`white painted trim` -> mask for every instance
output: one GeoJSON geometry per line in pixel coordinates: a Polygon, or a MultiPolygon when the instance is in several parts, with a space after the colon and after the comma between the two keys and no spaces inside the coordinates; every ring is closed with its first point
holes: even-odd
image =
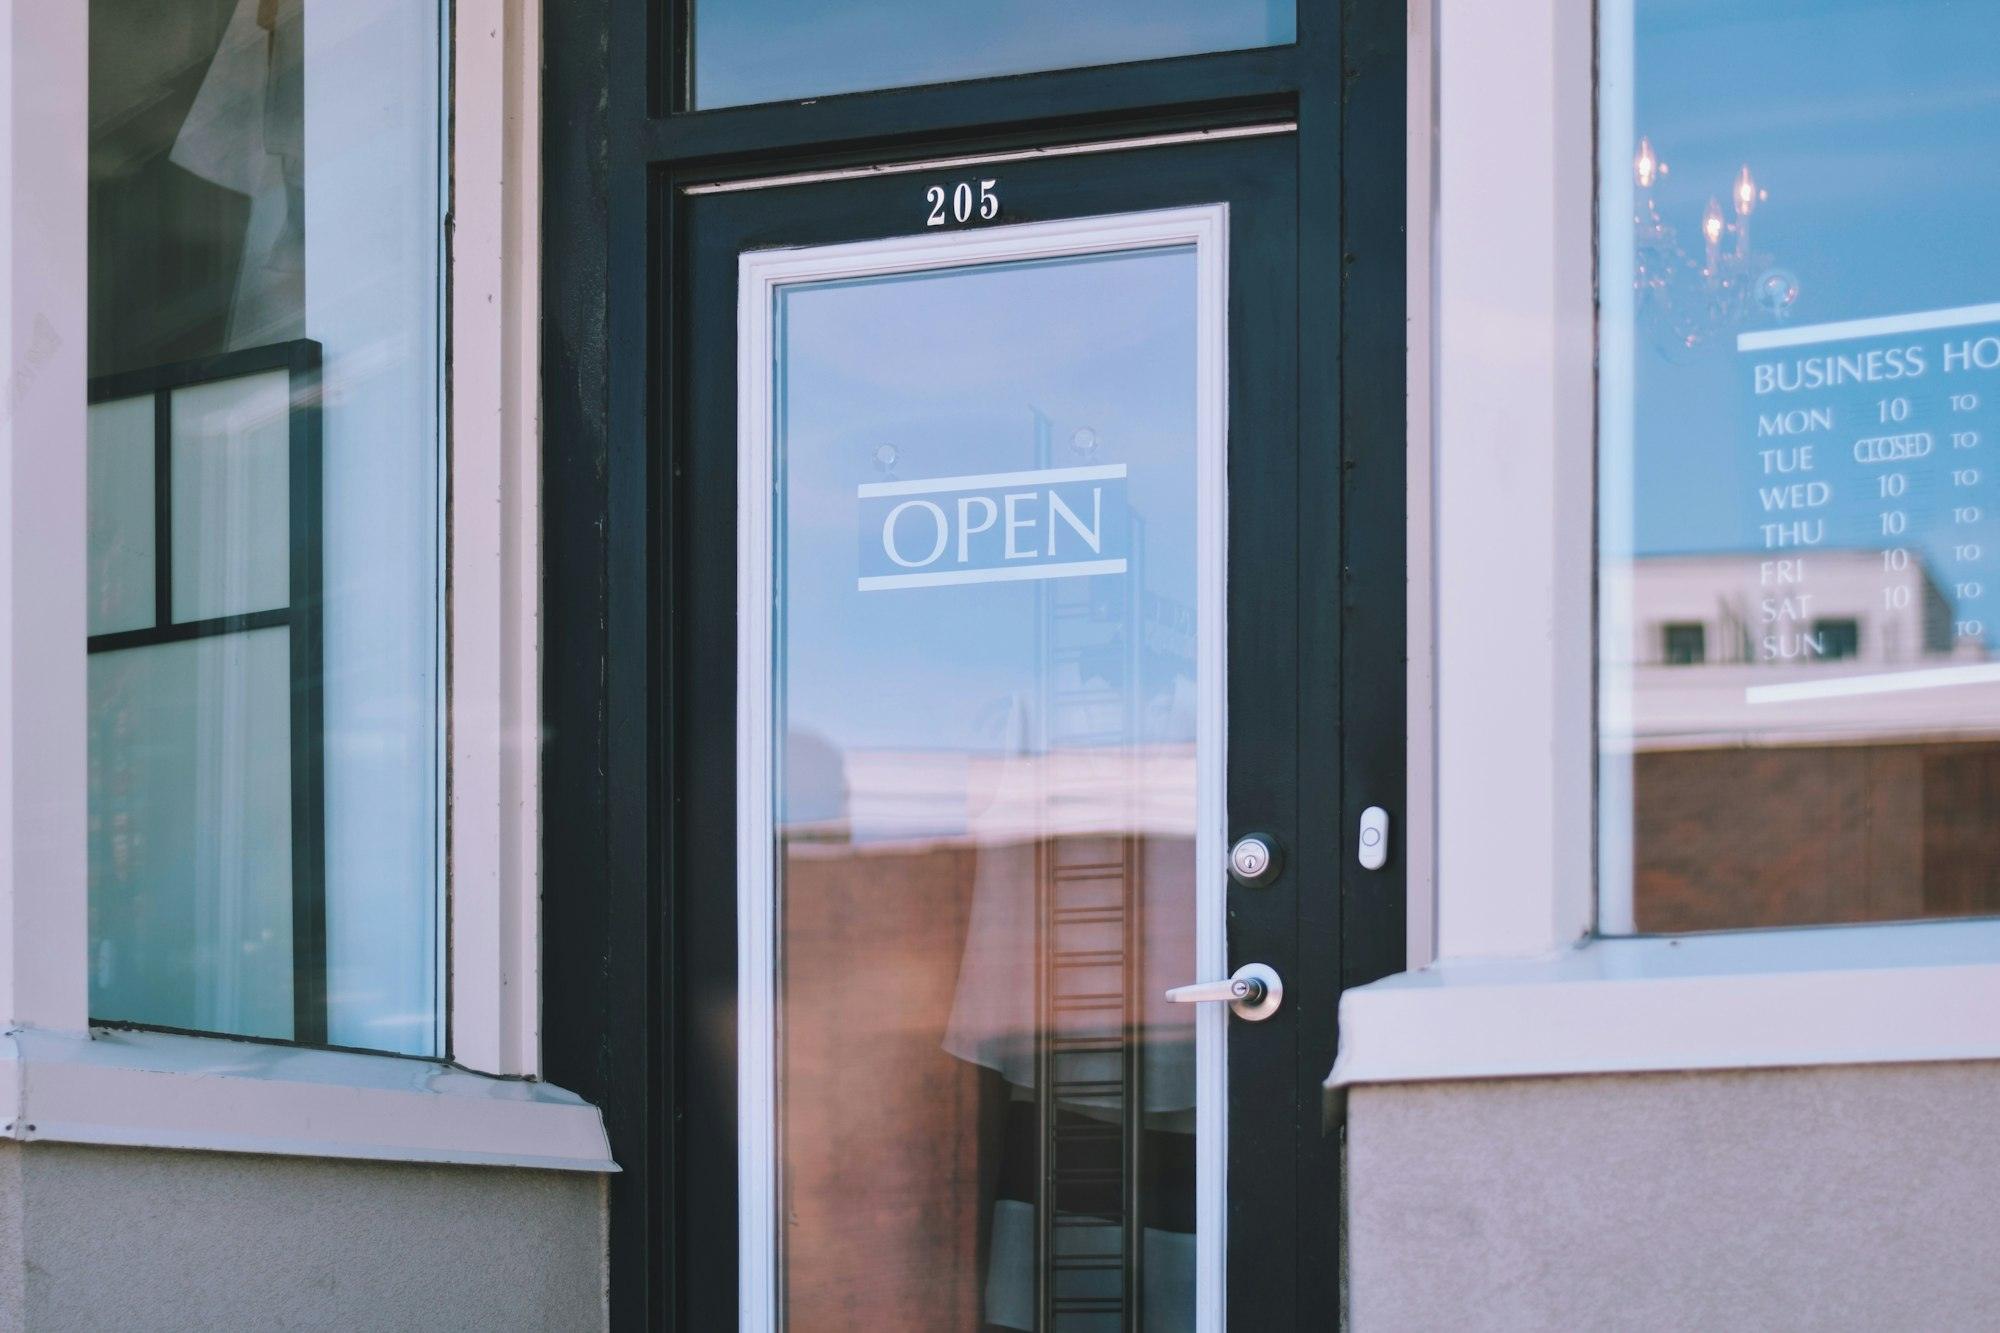
{"type": "MultiPolygon", "coordinates": [[[[1197,966],[1201,976],[1226,976],[1225,802],[1227,418],[1227,208],[1221,205],[1031,224],[804,249],[747,252],[740,257],[738,299],[738,607],[737,785],[739,1320],[746,1330],[778,1329],[777,1023],[772,722],[775,482],[772,452],[774,297],[782,285],[1192,244],[1197,253],[1198,583],[1198,751],[1196,860],[1197,966]]],[[[1220,1333],[1225,1286],[1227,1016],[1221,1006],[1200,1006],[1196,1016],[1197,1238],[1197,1329],[1220,1333]]]]}
{"type": "Polygon", "coordinates": [[[741,192],[825,182],[927,172],[1039,159],[1082,156],[1201,142],[1221,141],[1293,133],[1297,127],[1295,120],[1276,123],[1173,132],[1111,140],[1101,140],[852,167],[686,185],[681,191],[688,196],[741,192]]]}
{"type": "Polygon", "coordinates": [[[0,1019],[81,1033],[87,1023],[87,919],[85,623],[85,503],[87,100],[87,5],[0,0],[0,311],[0,1019]]]}
{"type": "Polygon", "coordinates": [[[1538,960],[1448,961],[1347,992],[1341,1003],[1341,1049],[1328,1086],[1508,1077],[2000,1059],[2000,920],[1597,940],[1538,960]]]}
{"type": "Polygon", "coordinates": [[[577,1097],[545,1084],[493,1078],[432,1061],[147,1032],[102,1031],[86,1036],[17,1028],[0,1035],[0,1138],[127,1147],[237,1152],[330,1158],[615,1172],[599,1111],[577,1097]]]}
{"type": "Polygon", "coordinates": [[[1437,152],[1435,0],[1407,0],[1406,169],[1406,558],[1407,562],[1406,719],[1406,790],[1402,829],[1390,835],[1401,846],[1406,879],[1406,966],[1416,969],[1436,957],[1436,729],[1434,515],[1435,495],[1434,436],[1436,323],[1433,311],[1437,152]]]}
{"type": "MultiPolygon", "coordinates": [[[[1635,354],[1634,256],[1631,245],[1613,245],[1598,251],[1599,277],[1596,504],[1598,545],[1611,550],[1632,550],[1636,484],[1634,426],[1630,412],[1620,408],[1633,402],[1635,354]]],[[[1598,218],[1633,218],[1637,207],[1631,155],[1638,136],[1635,120],[1635,16],[1633,0],[1600,0],[1598,23],[1598,218]]],[[[1633,889],[1634,760],[1628,749],[1597,753],[1594,881],[1598,889],[1596,929],[1606,935],[1631,935],[1636,929],[1633,889]]],[[[1632,579],[1616,576],[1598,582],[1593,642],[1599,648],[1594,676],[1599,698],[1630,698],[1633,687],[1628,646],[1611,640],[1632,623],[1632,579]]]]}
{"type": "Polygon", "coordinates": [[[453,69],[450,346],[449,685],[449,1051],[463,1065],[499,1075],[533,1075],[539,1071],[539,341],[539,124],[540,6],[532,0],[456,0],[453,69]]]}
{"type": "Polygon", "coordinates": [[[737,953],[739,1326],[751,1332],[779,1329],[778,1219],[776,1030],[775,767],[773,748],[773,604],[779,595],[774,554],[773,307],[777,277],[766,265],[784,263],[784,253],[747,253],[739,259],[738,315],[737,732],[737,953]]]}
{"type": "Polygon", "coordinates": [[[1593,28],[1591,0],[1500,6],[1485,0],[1437,0],[1438,158],[1435,243],[1435,560],[1437,935],[1439,957],[1541,955],[1579,940],[1592,926],[1593,258],[1593,28]]]}
{"type": "MultiPolygon", "coordinates": [[[[1218,978],[1229,975],[1227,850],[1228,700],[1228,401],[1229,253],[1227,205],[1137,217],[1182,227],[1197,246],[1197,423],[1197,698],[1196,965],[1199,978],[1218,978]]],[[[1196,1328],[1199,1333],[1222,1333],[1227,1321],[1228,1010],[1221,1004],[1196,1005],[1196,1328]]]]}

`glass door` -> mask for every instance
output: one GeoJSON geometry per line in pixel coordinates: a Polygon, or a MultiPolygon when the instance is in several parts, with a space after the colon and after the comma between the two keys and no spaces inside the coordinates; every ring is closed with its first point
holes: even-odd
{"type": "Polygon", "coordinates": [[[1201,1110],[1219,1108],[1220,1087],[1199,1088],[1197,1048],[1220,1038],[1219,1015],[1168,1003],[1166,990],[1223,966],[1221,881],[1223,408],[1221,391],[1224,208],[744,256],[740,802],[742,1234],[746,1310],[765,1300],[803,1326],[834,1310],[865,1327],[1119,1329],[1130,1311],[1156,1329],[1191,1328],[1200,1251],[1201,1110]]]}
{"type": "MultiPolygon", "coordinates": [[[[733,469],[733,969],[696,963],[688,979],[730,1023],[700,1026],[716,1072],[734,1068],[734,1172],[697,1171],[734,1202],[735,1313],[744,1329],[1213,1330],[1256,1313],[1255,1273],[1295,1252],[1298,1226],[1237,1207],[1274,1184],[1290,1198],[1300,1134],[1318,1135],[1317,1101],[1302,1094],[1285,989],[1298,979],[1292,884],[1282,872],[1296,744],[1297,666],[1289,618],[1254,620],[1295,594],[1296,493],[1281,482],[1296,455],[1289,138],[1278,132],[1218,173],[1210,146],[1131,154],[1179,172],[1148,206],[1101,212],[1055,188],[1080,176],[1073,163],[941,181],[945,225],[839,239],[850,202],[919,200],[930,183],[869,181],[700,198],[695,253],[731,260],[736,363],[695,394],[696,425],[733,423],[733,468],[697,467],[688,503],[707,514],[733,469]],[[1231,840],[1255,829],[1274,855],[1231,876],[1231,840]]],[[[722,944],[721,913],[703,910],[696,948],[722,944]]]]}

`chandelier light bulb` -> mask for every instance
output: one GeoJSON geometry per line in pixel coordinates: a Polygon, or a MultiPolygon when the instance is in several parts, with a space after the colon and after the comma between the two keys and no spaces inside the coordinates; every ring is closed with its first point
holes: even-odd
{"type": "Polygon", "coordinates": [[[1660,165],[1648,138],[1642,137],[1634,161],[1634,169],[1636,184],[1643,189],[1649,189],[1653,187],[1660,165]]]}
{"type": "Polygon", "coordinates": [[[1753,250],[1751,216],[1770,197],[1745,162],[1728,181],[1725,192],[1712,193],[1699,216],[1700,243],[1683,249],[1674,228],[1663,219],[1653,188],[1670,170],[1648,137],[1639,137],[1632,162],[1638,193],[1633,209],[1633,284],[1662,351],[1672,355],[1697,350],[1713,337],[1742,324],[1746,315],[1760,309],[1771,319],[1788,318],[1799,296],[1799,280],[1786,270],[1767,267],[1769,258],[1753,250]]]}
{"type": "Polygon", "coordinates": [[[1746,163],[1741,168],[1734,187],[1735,208],[1739,217],[1748,217],[1762,196],[1746,163]]]}

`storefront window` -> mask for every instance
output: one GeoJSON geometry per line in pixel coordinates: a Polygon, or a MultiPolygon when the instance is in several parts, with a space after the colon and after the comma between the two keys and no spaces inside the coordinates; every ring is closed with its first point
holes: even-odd
{"type": "Polygon", "coordinates": [[[1985,164],[2000,135],[2000,9],[1941,0],[1848,0],[1744,6],[1716,0],[1603,0],[1600,29],[1600,773],[1602,922],[1607,932],[1668,931],[2000,914],[2000,392],[2000,181],[1985,164]]]}
{"type": "Polygon", "coordinates": [[[957,80],[1288,44],[1296,38],[1296,0],[1104,0],[1082,5],[1056,0],[937,3],[927,0],[691,0],[692,105],[702,109],[957,80]]]}
{"type": "Polygon", "coordinates": [[[427,1054],[441,1050],[439,997],[441,18],[437,5],[390,0],[95,0],[90,5],[89,583],[88,595],[90,1003],[94,1019],[427,1054]]]}

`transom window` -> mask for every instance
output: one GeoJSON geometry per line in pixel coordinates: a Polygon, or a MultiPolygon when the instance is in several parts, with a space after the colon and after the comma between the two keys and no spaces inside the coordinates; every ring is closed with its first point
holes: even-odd
{"type": "Polygon", "coordinates": [[[692,105],[701,109],[1122,62],[1289,44],[1296,35],[1296,0],[1103,0],[1083,6],[1058,0],[1018,0],[1014,3],[936,3],[931,0],[691,0],[692,105]]]}

